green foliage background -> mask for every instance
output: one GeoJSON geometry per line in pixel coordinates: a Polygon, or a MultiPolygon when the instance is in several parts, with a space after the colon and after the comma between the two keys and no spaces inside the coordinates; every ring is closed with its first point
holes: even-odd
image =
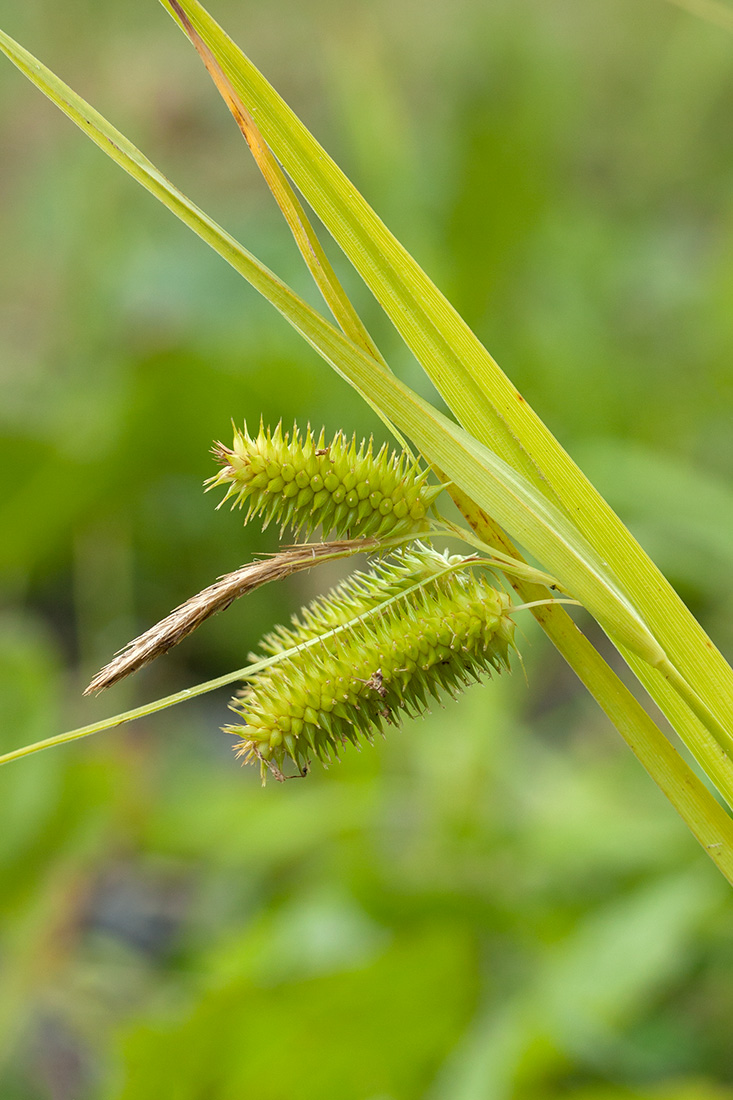
{"type": "MultiPolygon", "coordinates": [[[[255,772],[239,770],[218,727],[227,717],[225,692],[85,743],[26,760],[0,772],[0,1096],[5,1100],[413,1100],[720,1100],[733,1096],[733,937],[728,889],[612,730],[529,621],[519,638],[527,673],[499,680],[327,772],[261,791],[255,772]]],[[[337,3],[333,0],[212,0],[212,11],[282,92],[450,298],[684,596],[724,652],[733,651],[733,513],[731,425],[733,406],[733,38],[657,0],[403,0],[337,3]]],[[[177,651],[97,702],[81,700],[81,688],[114,650],[213,578],[276,544],[201,494],[211,440],[230,436],[230,420],[293,421],[384,436],[382,426],[241,280],[80,137],[10,66],[0,66],[0,590],[0,744],[6,750],[241,666],[262,632],[336,578],[328,569],[258,593],[205,626],[177,651]]],[[[309,296],[307,275],[239,136],[194,55],[158,4],[0,0],[0,24],[78,89],[256,254],[309,296]]],[[[388,325],[345,274],[387,359],[412,385],[425,386],[388,325]]]]}

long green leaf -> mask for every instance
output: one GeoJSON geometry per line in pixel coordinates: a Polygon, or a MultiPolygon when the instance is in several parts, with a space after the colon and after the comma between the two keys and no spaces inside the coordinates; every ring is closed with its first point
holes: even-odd
{"type": "MultiPolygon", "coordinates": [[[[292,179],[367,283],[462,424],[478,439],[488,445],[565,511],[605,563],[616,584],[651,629],[675,667],[713,713],[717,729],[733,730],[733,671],[659,571],[504,374],[464,322],[267,81],[196,0],[160,0],[189,35],[192,28],[212,52],[232,86],[257,119],[258,127],[292,179]]],[[[670,693],[653,677],[646,677],[649,690],[671,720],[679,709],[669,705],[670,693]]]]}

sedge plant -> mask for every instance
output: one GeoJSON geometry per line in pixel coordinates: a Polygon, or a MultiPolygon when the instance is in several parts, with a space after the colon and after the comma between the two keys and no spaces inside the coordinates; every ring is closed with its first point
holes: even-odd
{"type": "MultiPolygon", "coordinates": [[[[302,772],[312,756],[328,758],[343,742],[358,740],[403,714],[421,713],[430,696],[455,691],[483,671],[505,667],[510,656],[512,612],[506,595],[486,580],[486,567],[503,576],[611,720],[722,873],[733,883],[733,823],[725,806],[733,807],[733,671],[674,590],[438,289],[262,75],[197,0],[159,0],[196,50],[237,123],[298,245],[333,319],[312,308],[176,187],[120,132],[21,46],[0,31],[0,50],[107,154],[209,245],[272,304],[333,369],[367,400],[399,442],[397,456],[339,437],[330,443],[280,431],[235,435],[232,445],[216,447],[222,470],[213,480],[249,513],[308,536],[317,525],[334,531],[337,540],[300,546],[223,578],[128,647],[106,675],[119,678],[180,640],[206,617],[256,585],[325,559],[366,550],[379,556],[371,574],[357,576],[264,642],[265,655],[218,679],[95,724],[7,753],[2,763],[121,724],[231,682],[246,684],[234,704],[240,750],[277,775],[288,757],[302,772]],[[386,364],[327,259],[296,189],[358,272],[440,394],[451,415],[442,413],[401,381],[386,364]],[[717,792],[720,802],[574,623],[562,601],[582,604],[601,626],[717,792]],[[469,557],[448,558],[429,547],[429,539],[439,531],[463,538],[473,549],[469,557]],[[435,512],[440,491],[451,495],[466,523],[457,529],[435,512]],[[371,485],[370,461],[386,476],[389,489],[371,485]],[[288,711],[283,706],[283,684],[295,701],[288,711]]],[[[104,673],[89,688],[106,686],[104,673]]]]}

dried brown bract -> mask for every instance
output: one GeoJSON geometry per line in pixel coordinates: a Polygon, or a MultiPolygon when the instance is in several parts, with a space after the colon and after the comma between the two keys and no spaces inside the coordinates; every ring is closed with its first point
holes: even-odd
{"type": "Polygon", "coordinates": [[[377,539],[362,538],[292,547],[246,565],[222,577],[175,609],[165,618],[120,650],[117,656],[96,675],[85,690],[84,695],[97,693],[111,686],[168,651],[183,640],[208,618],[225,609],[236,599],[269,582],[282,579],[296,572],[310,568],[325,559],[343,557],[360,551],[369,552],[377,546],[377,539]]]}

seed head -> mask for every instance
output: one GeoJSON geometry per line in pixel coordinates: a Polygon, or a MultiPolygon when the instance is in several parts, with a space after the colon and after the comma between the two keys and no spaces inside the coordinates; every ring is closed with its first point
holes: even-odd
{"type": "Polygon", "coordinates": [[[295,425],[291,434],[283,433],[280,425],[272,432],[261,425],[257,437],[250,437],[245,426],[241,432],[236,429],[231,449],[218,442],[213,451],[223,469],[208,481],[208,487],[227,486],[224,500],[231,499],[236,507],[249,503],[245,523],[253,516],[263,516],[263,528],[273,521],[306,537],[319,526],[338,537],[388,537],[422,533],[428,530],[428,510],[443,487],[426,484],[428,473],[404,454],[390,453],[386,444],[374,455],[372,439],[357,446],[355,436],[350,441],[340,432],[327,444],[322,430],[317,439],[309,427],[302,437],[295,425]]]}
{"type": "Polygon", "coordinates": [[[263,670],[230,705],[243,721],[225,730],[240,738],[237,752],[247,760],[260,760],[264,778],[267,768],[279,779],[287,757],[302,771],[313,755],[325,762],[338,757],[342,745],[369,740],[387,724],[397,725],[402,715],[424,714],[432,699],[439,701],[444,692],[453,696],[485,672],[506,667],[514,635],[507,596],[461,566],[476,560],[450,558],[418,544],[417,549],[403,552],[368,573],[358,573],[302,611],[290,628],[281,627],[263,641],[263,649],[273,655],[298,646],[305,647],[263,670]]]}

